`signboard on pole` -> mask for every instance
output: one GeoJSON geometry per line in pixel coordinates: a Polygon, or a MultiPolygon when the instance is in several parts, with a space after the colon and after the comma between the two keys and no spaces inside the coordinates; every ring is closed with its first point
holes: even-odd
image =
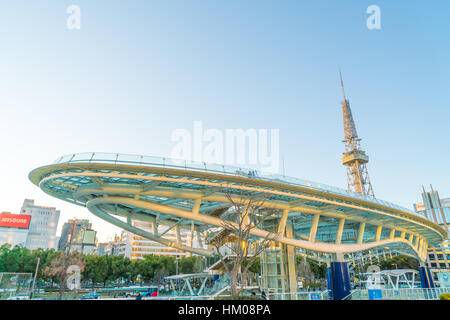
{"type": "Polygon", "coordinates": [[[96,236],[96,231],[92,230],[84,230],[83,234],[82,235],[82,243],[86,245],[93,245],[95,244],[96,236]]]}
{"type": "Polygon", "coordinates": [[[310,293],[310,300],[320,300],[320,294],[318,293],[310,293]]]}
{"type": "Polygon", "coordinates": [[[369,300],[382,300],[382,291],[379,289],[370,289],[368,290],[369,300]]]}

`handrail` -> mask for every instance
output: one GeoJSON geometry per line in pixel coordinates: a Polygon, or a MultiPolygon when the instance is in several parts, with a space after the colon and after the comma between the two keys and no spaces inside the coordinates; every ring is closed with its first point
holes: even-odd
{"type": "Polygon", "coordinates": [[[208,172],[232,175],[244,176],[256,179],[274,182],[279,182],[290,185],[299,186],[324,192],[331,192],[371,202],[409,213],[417,214],[411,210],[389,202],[369,196],[349,191],[345,189],[311,181],[287,176],[279,174],[269,173],[259,170],[226,165],[192,161],[162,157],[111,153],[95,153],[82,153],[66,155],[57,159],[53,164],[74,163],[78,162],[101,163],[128,164],[137,164],[143,166],[157,166],[165,168],[172,168],[187,169],[197,171],[208,172]]]}
{"type": "MultiPolygon", "coordinates": [[[[450,288],[446,287],[439,287],[437,288],[407,288],[391,289],[381,289],[381,295],[383,300],[423,300],[439,300],[440,294],[446,293],[450,293],[450,288]]],[[[350,291],[352,292],[341,300],[349,300],[350,298],[353,300],[369,300],[368,289],[357,289],[350,291]]]]}

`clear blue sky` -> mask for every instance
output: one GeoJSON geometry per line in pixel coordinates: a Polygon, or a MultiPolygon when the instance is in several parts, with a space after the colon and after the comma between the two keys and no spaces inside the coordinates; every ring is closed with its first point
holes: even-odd
{"type": "Polygon", "coordinates": [[[369,173],[377,197],[411,208],[413,203],[420,201],[421,184],[432,185],[443,197],[450,196],[450,132],[450,1],[421,1],[233,1],[85,1],[27,1],[1,1],[0,8],[0,178],[0,211],[18,212],[24,198],[34,198],[38,204],[58,207],[62,212],[59,226],[70,217],[90,218],[102,241],[117,230],[95,218],[84,208],[74,206],[48,196],[28,181],[28,173],[36,167],[48,164],[63,154],[94,151],[169,156],[173,145],[169,136],[178,127],[192,130],[193,120],[202,120],[205,128],[266,128],[280,129],[280,151],[285,160],[285,174],[346,188],[346,173],[339,160],[344,150],[338,67],[342,67],[345,85],[363,147],[370,156],[369,173]],[[81,7],[81,30],[67,30],[67,7],[72,3],[81,7]],[[381,30],[368,30],[366,8],[374,3],[381,8],[381,30]]]}

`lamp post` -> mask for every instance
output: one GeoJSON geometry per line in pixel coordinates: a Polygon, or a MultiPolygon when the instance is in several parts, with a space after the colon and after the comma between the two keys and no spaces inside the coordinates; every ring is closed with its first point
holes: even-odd
{"type": "Polygon", "coordinates": [[[35,285],[38,271],[39,266],[40,262],[40,258],[38,256],[37,263],[34,276],[33,282],[30,294],[30,300],[32,299],[34,292],[35,285]]]}

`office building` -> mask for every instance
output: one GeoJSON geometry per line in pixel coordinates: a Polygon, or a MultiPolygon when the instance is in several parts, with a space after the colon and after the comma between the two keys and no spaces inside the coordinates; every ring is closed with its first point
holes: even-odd
{"type": "Polygon", "coordinates": [[[95,251],[96,235],[96,231],[92,229],[92,224],[86,219],[70,219],[63,225],[59,242],[58,249],[66,252],[75,250],[80,252],[84,254],[93,254],[95,251]]]}
{"type": "MultiPolygon", "coordinates": [[[[119,254],[129,257],[132,260],[143,259],[143,256],[151,254],[156,255],[162,255],[180,257],[189,256],[190,253],[171,247],[169,247],[155,241],[150,240],[124,230],[121,235],[121,240],[118,245],[119,254]]],[[[174,242],[185,243],[189,242],[191,239],[191,233],[187,230],[176,227],[172,228],[160,225],[158,228],[158,234],[163,234],[164,238],[174,242]]],[[[152,223],[143,221],[133,220],[132,222],[133,226],[137,227],[150,233],[153,233],[152,223]]]]}
{"type": "Polygon", "coordinates": [[[21,211],[21,215],[27,215],[32,216],[29,225],[29,229],[25,246],[29,249],[32,250],[40,248],[45,249],[57,249],[57,241],[56,232],[60,214],[60,211],[53,207],[39,206],[34,204],[34,200],[25,199],[21,211]]]}
{"type": "MultiPolygon", "coordinates": [[[[448,231],[448,224],[450,221],[450,198],[441,199],[439,196],[438,191],[432,189],[430,192],[423,191],[422,196],[423,202],[414,204],[414,209],[416,213],[440,225],[448,231]]],[[[442,243],[428,248],[428,267],[434,269],[450,269],[450,239],[448,238],[442,243]]]]}

